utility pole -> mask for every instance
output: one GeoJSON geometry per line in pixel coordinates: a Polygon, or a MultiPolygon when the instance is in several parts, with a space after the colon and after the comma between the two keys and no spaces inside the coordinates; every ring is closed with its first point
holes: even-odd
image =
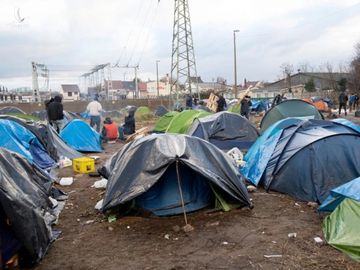
{"type": "Polygon", "coordinates": [[[137,72],[138,66],[134,66],[133,69],[134,67],[135,75],[135,98],[139,98],[139,92],[138,85],[137,72]]]}
{"type": "Polygon", "coordinates": [[[160,61],[161,60],[156,60],[156,75],[157,81],[156,79],[157,85],[157,97],[158,99],[160,95],[159,94],[159,79],[158,68],[158,64],[160,61]]]}
{"type": "Polygon", "coordinates": [[[49,75],[50,71],[49,70],[45,64],[40,64],[35,62],[31,62],[32,68],[32,81],[33,97],[33,101],[36,102],[40,102],[41,98],[39,84],[38,80],[39,76],[45,79],[45,91],[49,93],[49,75]]]}
{"type": "Polygon", "coordinates": [[[237,83],[237,70],[236,53],[236,33],[240,31],[238,30],[233,30],[233,34],[234,50],[234,95],[236,100],[238,98],[237,83]]]}
{"type": "Polygon", "coordinates": [[[184,82],[186,90],[191,94],[192,93],[191,82],[192,82],[191,77],[195,77],[195,85],[198,98],[200,98],[198,87],[198,80],[196,68],[193,41],[192,35],[188,0],[175,0],[172,46],[171,74],[170,81],[171,85],[170,92],[170,99],[173,103],[178,101],[180,90],[181,92],[180,84],[184,82]]]}

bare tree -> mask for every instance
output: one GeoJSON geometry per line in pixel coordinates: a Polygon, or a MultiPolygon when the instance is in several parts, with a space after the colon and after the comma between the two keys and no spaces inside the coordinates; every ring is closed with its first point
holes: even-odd
{"type": "Polygon", "coordinates": [[[327,73],[328,73],[327,75],[330,82],[330,86],[332,90],[336,90],[337,88],[337,84],[336,77],[334,73],[334,69],[333,65],[329,62],[326,62],[325,64],[327,73]]]}
{"type": "Polygon", "coordinates": [[[302,62],[298,64],[298,72],[306,73],[309,72],[313,72],[314,68],[307,62],[302,62]]]}
{"type": "Polygon", "coordinates": [[[289,89],[288,90],[290,93],[291,91],[291,76],[294,70],[294,68],[292,64],[287,63],[283,63],[280,67],[281,70],[285,79],[285,83],[284,87],[289,89]]]}
{"type": "Polygon", "coordinates": [[[350,86],[352,91],[357,93],[360,94],[360,42],[358,42],[355,47],[355,55],[350,65],[350,77],[349,82],[350,82],[349,86],[350,86]]]}

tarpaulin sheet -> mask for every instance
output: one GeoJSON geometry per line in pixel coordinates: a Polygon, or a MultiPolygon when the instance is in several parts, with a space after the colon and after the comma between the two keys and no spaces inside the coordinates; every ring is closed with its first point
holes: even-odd
{"type": "Polygon", "coordinates": [[[246,161],[245,165],[241,168],[241,172],[245,178],[257,186],[266,168],[268,162],[274,150],[281,135],[282,130],[291,126],[295,126],[302,121],[297,118],[286,118],[275,123],[266,130],[255,142],[248,151],[244,157],[245,162],[246,161]]]}
{"type": "Polygon", "coordinates": [[[225,111],[200,118],[195,119],[191,127],[189,128],[188,135],[195,136],[206,140],[214,144],[221,149],[225,150],[229,150],[234,147],[241,149],[248,149],[255,141],[258,137],[258,133],[255,127],[244,117],[238,114],[227,112],[225,111]]]}
{"type": "Polygon", "coordinates": [[[330,212],[334,210],[345,198],[350,198],[352,199],[360,202],[360,177],[349,182],[335,188],[335,189],[331,190],[330,194],[326,199],[320,206],[318,210],[321,211],[326,211],[330,212]]]}
{"type": "Polygon", "coordinates": [[[60,138],[58,134],[51,125],[47,124],[47,125],[34,122],[26,122],[23,120],[16,117],[10,116],[0,116],[0,118],[12,121],[22,126],[35,135],[41,144],[43,148],[45,148],[48,154],[53,160],[58,161],[61,156],[66,157],[70,159],[81,157],[81,153],[80,153],[73,149],[69,146],[60,138]]]}
{"type": "Polygon", "coordinates": [[[52,221],[49,197],[52,186],[52,182],[49,176],[44,172],[31,164],[23,157],[0,147],[0,206],[9,220],[16,238],[26,250],[28,259],[32,262],[37,262],[44,256],[53,237],[50,225],[52,221]]]}
{"type": "Polygon", "coordinates": [[[100,134],[90,127],[90,125],[83,121],[76,118],[66,125],[60,133],[60,137],[70,146],[74,149],[81,152],[102,152],[100,134]]]}
{"type": "Polygon", "coordinates": [[[0,146],[12,151],[16,152],[22,155],[30,161],[36,163],[39,167],[44,168],[49,168],[55,164],[54,160],[50,157],[43,146],[39,141],[35,135],[30,131],[21,125],[14,121],[4,119],[0,119],[0,146]]]}
{"type": "Polygon", "coordinates": [[[345,198],[341,203],[331,214],[324,219],[323,226],[323,231],[326,241],[331,245],[337,249],[345,253],[353,259],[360,262],[360,235],[359,231],[360,217],[360,202],[353,200],[349,198],[345,198]]]}
{"type": "Polygon", "coordinates": [[[146,192],[156,184],[162,177],[167,172],[168,168],[178,160],[183,165],[200,175],[210,183],[214,184],[223,192],[238,202],[242,205],[249,206],[250,202],[246,188],[244,184],[240,179],[240,175],[230,158],[215,146],[205,141],[198,138],[184,135],[168,134],[155,134],[136,140],[126,145],[107,162],[107,169],[109,182],[107,186],[103,204],[103,211],[122,204],[135,198],[146,192]]]}

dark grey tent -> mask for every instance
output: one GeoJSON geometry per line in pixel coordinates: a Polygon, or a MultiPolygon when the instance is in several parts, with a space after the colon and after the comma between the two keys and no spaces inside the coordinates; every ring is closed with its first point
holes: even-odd
{"type": "Polygon", "coordinates": [[[224,111],[204,117],[195,119],[192,124],[188,132],[188,135],[195,136],[206,140],[223,150],[229,150],[234,147],[241,149],[248,149],[256,140],[258,136],[258,132],[248,119],[238,114],[224,111]]]}
{"type": "Polygon", "coordinates": [[[8,259],[16,253],[20,252],[21,260],[26,260],[27,263],[34,263],[39,261],[45,254],[50,244],[54,239],[50,224],[55,218],[51,212],[52,203],[49,199],[52,188],[52,182],[49,176],[44,172],[36,167],[31,165],[25,158],[13,152],[0,148],[0,238],[5,241],[1,243],[0,255],[8,259]],[[9,220],[10,226],[5,220],[9,220]]]}
{"type": "Polygon", "coordinates": [[[166,106],[161,105],[159,106],[158,106],[155,112],[155,116],[161,117],[165,115],[167,112],[168,114],[168,110],[164,107],[166,106]]]}
{"type": "Polygon", "coordinates": [[[22,110],[16,107],[12,106],[6,106],[8,107],[4,107],[0,109],[0,114],[15,113],[21,114],[25,114],[27,113],[22,110]]]}
{"type": "Polygon", "coordinates": [[[305,119],[324,119],[324,118],[314,105],[311,104],[302,100],[296,99],[291,99],[289,100],[285,100],[280,103],[266,112],[260,124],[260,129],[262,134],[268,127],[280,120],[290,117],[295,117],[305,119]]]}
{"type": "Polygon", "coordinates": [[[258,138],[264,142],[254,145],[255,149],[251,148],[245,157],[246,165],[240,170],[245,178],[256,185],[260,183],[264,186],[266,190],[273,190],[288,194],[298,199],[305,201],[313,201],[322,203],[330,193],[332,189],[360,176],[360,133],[350,126],[340,123],[330,121],[318,120],[291,121],[282,128],[275,128],[272,133],[266,134],[267,138],[258,138]]]}
{"type": "Polygon", "coordinates": [[[106,168],[107,176],[109,180],[103,203],[103,211],[122,205],[134,199],[136,206],[150,211],[158,215],[172,215],[182,213],[181,200],[179,194],[177,171],[177,165],[186,211],[188,212],[200,209],[215,202],[214,193],[219,194],[224,198],[228,198],[243,206],[251,205],[245,185],[240,179],[240,174],[228,156],[212,144],[198,138],[185,135],[165,134],[154,134],[132,142],[126,145],[108,161],[106,168]]]}

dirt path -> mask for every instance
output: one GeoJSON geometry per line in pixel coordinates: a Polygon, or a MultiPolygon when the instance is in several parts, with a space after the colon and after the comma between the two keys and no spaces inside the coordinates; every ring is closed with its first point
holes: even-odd
{"type": "MultiPolygon", "coordinates": [[[[54,242],[42,262],[34,270],[67,269],[232,269],[359,269],[359,265],[328,245],[317,246],[313,239],[316,235],[323,238],[321,230],[321,217],[304,203],[297,202],[285,195],[274,193],[266,193],[260,190],[251,194],[255,205],[254,210],[242,209],[224,213],[204,210],[189,215],[189,222],[196,230],[187,234],[181,231],[174,231],[173,226],[183,226],[182,216],[164,218],[154,217],[123,217],[112,223],[94,209],[96,202],[102,198],[103,192],[90,187],[98,178],[92,178],[86,175],[76,175],[74,185],[62,189],[70,194],[57,226],[62,232],[60,239],[54,242]],[[288,233],[297,232],[297,238],[288,238],[288,233]],[[264,255],[283,255],[276,258],[265,258],[264,255]],[[86,224],[87,220],[94,223],[86,224]]],[[[106,145],[105,152],[100,155],[102,164],[112,153],[121,148],[122,144],[106,145]]],[[[61,176],[73,175],[71,169],[67,168],[61,171],[61,176]]]]}

